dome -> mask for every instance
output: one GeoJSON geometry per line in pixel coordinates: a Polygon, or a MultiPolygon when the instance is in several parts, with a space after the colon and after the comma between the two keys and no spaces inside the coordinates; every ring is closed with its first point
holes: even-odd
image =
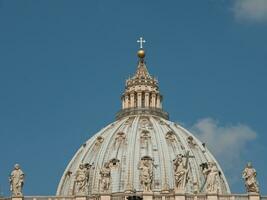
{"type": "Polygon", "coordinates": [[[212,190],[217,193],[224,194],[230,193],[229,187],[227,181],[221,168],[216,160],[202,142],[192,134],[177,123],[169,121],[168,113],[164,112],[162,108],[162,97],[159,92],[158,81],[149,74],[144,59],[139,57],[137,70],[134,76],[126,81],[125,91],[122,96],[122,109],[116,116],[116,121],[108,125],[83,144],[74,156],[68,165],[62,177],[56,194],[62,196],[75,195],[81,191],[89,195],[102,193],[113,194],[117,193],[146,192],[160,193],[165,192],[176,192],[193,194],[210,192],[210,181],[216,181],[216,188],[212,190]],[[217,174],[214,179],[210,179],[208,175],[210,173],[217,174]],[[82,177],[86,177],[87,182],[82,182],[82,177]]]}

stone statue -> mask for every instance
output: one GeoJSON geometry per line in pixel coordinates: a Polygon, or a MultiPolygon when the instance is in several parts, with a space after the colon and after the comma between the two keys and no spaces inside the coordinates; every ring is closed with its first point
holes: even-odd
{"type": "Polygon", "coordinates": [[[84,164],[80,164],[78,170],[76,171],[75,178],[75,193],[81,195],[86,195],[87,187],[88,186],[89,172],[87,168],[86,168],[84,164]]]}
{"type": "Polygon", "coordinates": [[[174,169],[175,183],[175,187],[176,191],[184,191],[185,189],[186,184],[188,180],[188,162],[187,158],[186,161],[183,156],[180,154],[179,153],[174,161],[174,169]]]}
{"type": "Polygon", "coordinates": [[[257,176],[256,170],[253,168],[251,163],[249,162],[245,168],[243,172],[242,177],[245,181],[245,185],[248,193],[249,192],[259,193],[259,187],[258,183],[256,179],[256,174],[257,176]]]}
{"type": "Polygon", "coordinates": [[[144,192],[151,192],[152,187],[153,175],[151,159],[146,158],[148,159],[143,159],[141,160],[139,165],[140,175],[140,182],[143,187],[144,192]]]}
{"type": "Polygon", "coordinates": [[[111,180],[111,169],[109,165],[111,163],[107,162],[106,162],[100,171],[101,179],[100,178],[100,183],[101,191],[104,192],[108,192],[110,190],[111,180]]]}
{"type": "Polygon", "coordinates": [[[210,162],[207,164],[207,168],[205,168],[204,167],[203,172],[206,176],[206,191],[209,193],[218,193],[219,183],[219,177],[220,173],[216,166],[216,163],[210,162]]]}
{"type": "Polygon", "coordinates": [[[23,196],[22,191],[22,190],[24,183],[24,174],[22,170],[21,171],[20,166],[19,164],[15,164],[13,171],[12,170],[11,174],[9,178],[10,186],[10,191],[12,192],[12,196],[18,197],[19,196],[23,196]]]}

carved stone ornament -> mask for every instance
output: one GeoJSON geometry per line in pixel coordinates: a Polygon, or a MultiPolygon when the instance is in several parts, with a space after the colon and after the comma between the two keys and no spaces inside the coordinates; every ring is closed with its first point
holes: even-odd
{"type": "Polygon", "coordinates": [[[242,178],[244,179],[245,183],[245,185],[247,192],[252,193],[250,192],[255,193],[259,193],[259,185],[256,178],[257,173],[255,169],[253,167],[251,163],[249,162],[246,166],[242,174],[242,178]]]}
{"type": "Polygon", "coordinates": [[[167,141],[174,142],[175,140],[175,134],[171,131],[170,131],[166,133],[165,138],[167,141]]]}
{"type": "Polygon", "coordinates": [[[196,143],[193,137],[192,136],[188,136],[187,140],[188,144],[192,147],[196,146],[196,143]]]}
{"type": "Polygon", "coordinates": [[[96,139],[94,147],[94,150],[98,149],[104,141],[104,138],[102,136],[98,136],[96,139]]]}
{"type": "Polygon", "coordinates": [[[124,143],[126,139],[126,134],[123,132],[118,132],[115,139],[115,147],[117,147],[124,143]]]}
{"type": "Polygon", "coordinates": [[[15,164],[14,168],[10,175],[9,179],[10,185],[10,190],[12,194],[13,197],[18,197],[23,196],[22,190],[24,183],[24,176],[25,176],[23,172],[20,168],[20,166],[19,164],[15,164]]]}
{"type": "Polygon", "coordinates": [[[144,140],[148,140],[150,137],[151,139],[150,132],[146,130],[143,130],[140,135],[141,140],[143,141],[144,140]]]}
{"type": "Polygon", "coordinates": [[[140,125],[140,129],[143,130],[147,130],[148,131],[152,129],[152,125],[148,119],[146,118],[145,118],[141,120],[140,125]]]}

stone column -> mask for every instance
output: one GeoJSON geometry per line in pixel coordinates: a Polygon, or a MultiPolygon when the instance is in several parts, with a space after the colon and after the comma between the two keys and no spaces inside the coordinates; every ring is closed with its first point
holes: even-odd
{"type": "Polygon", "coordinates": [[[142,94],[143,93],[139,92],[137,94],[137,106],[139,109],[142,105],[142,94]]]}
{"type": "Polygon", "coordinates": [[[125,95],[124,100],[125,105],[125,109],[129,108],[129,96],[127,95],[125,95]]]}
{"type": "Polygon", "coordinates": [[[149,93],[147,91],[145,94],[145,107],[149,107],[149,93]]]}
{"type": "Polygon", "coordinates": [[[154,93],[152,93],[152,98],[150,107],[156,107],[156,94],[154,93]]]}
{"type": "Polygon", "coordinates": [[[160,94],[157,94],[156,102],[156,106],[157,108],[161,108],[161,99],[160,94]]]}
{"type": "Polygon", "coordinates": [[[131,93],[130,96],[130,108],[133,108],[135,103],[135,97],[134,93],[131,93]]]}
{"type": "Polygon", "coordinates": [[[122,109],[125,109],[125,96],[123,95],[121,99],[122,103],[122,109]]]}

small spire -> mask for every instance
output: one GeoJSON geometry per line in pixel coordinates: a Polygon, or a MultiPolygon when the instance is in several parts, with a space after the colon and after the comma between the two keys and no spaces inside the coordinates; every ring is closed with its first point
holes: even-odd
{"type": "Polygon", "coordinates": [[[151,77],[144,62],[141,60],[140,60],[138,65],[136,73],[134,77],[137,78],[151,78],[151,77]]]}

